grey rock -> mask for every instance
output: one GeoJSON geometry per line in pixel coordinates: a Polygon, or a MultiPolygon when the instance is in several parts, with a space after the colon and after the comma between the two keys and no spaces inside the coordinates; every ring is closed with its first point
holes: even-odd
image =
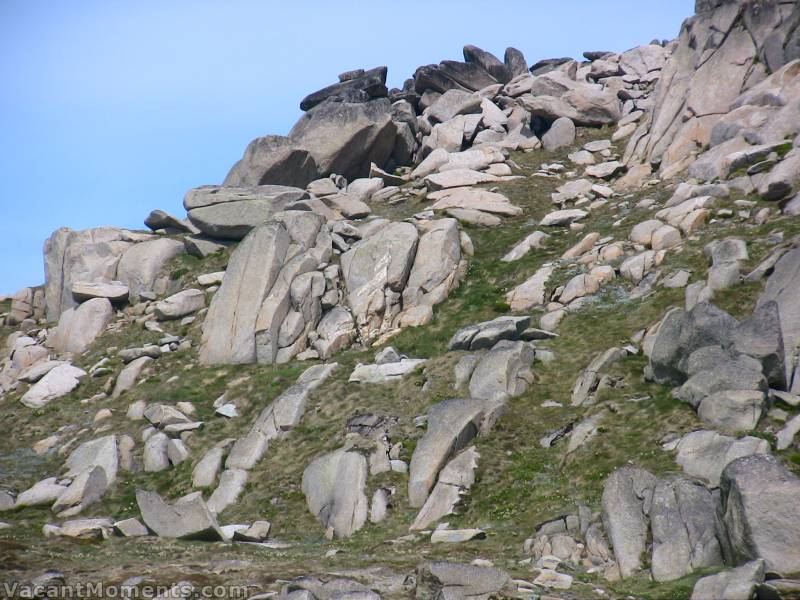
{"type": "Polygon", "coordinates": [[[169,275],[165,270],[170,261],[185,252],[184,244],[180,241],[168,238],[163,238],[154,240],[146,241],[133,245],[122,254],[117,269],[117,279],[129,287],[130,302],[137,302],[143,292],[152,292],[156,294],[162,294],[166,292],[169,280],[169,275]]]}
{"type": "Polygon", "coordinates": [[[554,151],[558,149],[572,145],[575,140],[576,131],[574,123],[567,117],[560,117],[553,122],[550,128],[541,138],[542,144],[547,151],[554,151]]]}
{"type": "Polygon", "coordinates": [[[705,488],[682,478],[660,480],[654,488],[650,515],[653,539],[653,551],[651,563],[651,569],[654,580],[661,582],[675,580],[697,569],[722,565],[722,554],[716,535],[716,522],[714,502],[710,492],[705,488]]]}
{"type": "Polygon", "coordinates": [[[118,228],[102,227],[77,232],[67,228],[62,228],[53,233],[44,245],[46,318],[50,321],[58,320],[62,312],[77,305],[77,301],[72,297],[72,284],[78,282],[113,281],[117,276],[117,268],[121,254],[131,246],[130,242],[124,240],[123,230],[118,228]]]}
{"type": "Polygon", "coordinates": [[[144,223],[147,227],[154,231],[161,230],[165,230],[171,233],[177,232],[198,233],[195,228],[174,216],[160,209],[155,209],[145,218],[144,223]]]}
{"type": "Polygon", "coordinates": [[[73,282],[71,289],[73,297],[76,301],[81,302],[95,298],[106,298],[113,303],[121,303],[127,301],[129,293],[128,287],[119,283],[91,282],[73,282]]]}
{"type": "Polygon", "coordinates": [[[436,598],[458,598],[480,600],[487,600],[491,597],[499,597],[509,595],[515,587],[509,575],[500,569],[470,565],[464,565],[451,562],[439,561],[424,563],[417,568],[416,579],[416,598],[423,600],[432,600],[436,598]]]}
{"type": "Polygon", "coordinates": [[[474,482],[479,455],[473,446],[453,457],[441,471],[436,484],[410,527],[412,531],[425,529],[443,517],[453,512],[454,508],[464,494],[470,489],[474,482]]]}
{"type": "Polygon", "coordinates": [[[746,354],[757,359],[761,362],[763,372],[770,386],[778,388],[786,388],[784,343],[778,304],[774,301],[766,301],[759,304],[749,318],[741,322],[734,332],[732,341],[734,349],[742,354],[746,354]]]}
{"type": "Polygon", "coordinates": [[[254,229],[233,252],[222,284],[213,298],[205,319],[199,357],[201,362],[207,364],[256,362],[256,322],[263,302],[272,288],[285,259],[290,240],[286,226],[282,222],[271,221],[254,229]]]}
{"type": "Polygon", "coordinates": [[[436,404],[429,410],[427,431],[418,443],[412,456],[409,468],[409,504],[413,507],[421,507],[425,503],[439,473],[453,454],[465,447],[480,431],[484,420],[495,407],[483,401],[475,399],[449,399],[436,404]]]}
{"type": "Polygon", "coordinates": [[[117,377],[112,394],[112,398],[116,398],[134,387],[142,372],[149,364],[153,362],[152,358],[144,356],[130,362],[122,369],[117,377]]]}
{"type": "Polygon", "coordinates": [[[198,236],[186,236],[183,240],[186,252],[192,256],[203,259],[222,251],[226,248],[226,244],[211,240],[198,236]]]}
{"type": "Polygon", "coordinates": [[[170,296],[156,303],[154,309],[154,313],[159,320],[173,320],[178,319],[198,311],[205,307],[205,291],[197,289],[187,289],[170,296]]]}
{"type": "Polygon", "coordinates": [[[213,513],[208,509],[199,492],[194,493],[179,500],[172,505],[167,504],[158,493],[142,490],[136,490],[136,499],[142,519],[148,528],[161,537],[170,538],[208,540],[214,541],[226,539],[219,527],[213,513]]]}
{"type": "Polygon", "coordinates": [[[204,488],[211,487],[216,480],[221,468],[224,455],[224,447],[214,447],[205,453],[195,466],[192,472],[192,487],[197,488],[204,488]]]}
{"type": "Polygon", "coordinates": [[[774,269],[767,282],[764,292],[758,300],[759,307],[771,301],[777,302],[785,354],[785,362],[786,382],[791,390],[800,392],[800,372],[794,367],[797,348],[800,343],[800,297],[796,292],[797,281],[800,281],[800,247],[786,253],[777,262],[774,269]]]}
{"type": "Polygon", "coordinates": [[[208,509],[214,514],[218,514],[226,508],[237,501],[243,491],[248,479],[248,471],[241,469],[225,469],[220,476],[218,486],[212,493],[207,502],[208,509]]]}
{"type": "Polygon", "coordinates": [[[57,352],[70,352],[76,354],[81,354],[104,332],[114,313],[111,303],[107,298],[94,298],[83,303],[76,308],[70,308],[62,313],[58,326],[49,337],[48,342],[57,352]]]}
{"type": "Polygon", "coordinates": [[[653,490],[656,484],[656,478],[648,472],[641,469],[630,467],[624,467],[612,473],[608,478],[604,486],[602,498],[602,515],[604,524],[612,545],[621,576],[626,579],[642,568],[642,556],[645,550],[648,531],[647,513],[653,490]]]}
{"type": "Polygon", "coordinates": [[[533,382],[533,376],[532,365],[535,354],[535,349],[531,344],[524,342],[503,340],[494,345],[490,351],[481,357],[472,375],[469,386],[469,390],[472,397],[486,400],[501,401],[522,394],[533,382]]]}
{"type": "Polygon", "coordinates": [[[113,524],[114,528],[118,534],[124,537],[139,537],[148,535],[148,529],[137,519],[132,517],[124,520],[118,521],[113,524]]]}
{"type": "Polygon", "coordinates": [[[789,471],[774,456],[761,454],[736,459],[723,470],[720,484],[722,519],[728,535],[732,560],[736,564],[760,558],[764,559],[766,570],[782,573],[794,573],[800,571],[800,522],[797,518],[797,498],[800,491],[800,478],[789,471]]]}
{"type": "Polygon", "coordinates": [[[368,472],[366,457],[358,452],[341,449],[315,459],[304,471],[301,485],[309,509],[326,529],[326,536],[330,538],[346,538],[351,536],[365,524],[368,511],[368,499],[364,492],[364,488],[368,472]]]}
{"type": "Polygon", "coordinates": [[[678,443],[676,461],[683,469],[686,474],[702,481],[711,487],[719,487],[721,473],[727,465],[735,459],[756,454],[769,454],[769,444],[766,440],[750,436],[739,438],[723,435],[715,431],[701,430],[688,433],[682,437],[678,443]]]}
{"type": "Polygon", "coordinates": [[[259,185],[255,186],[203,186],[188,191],[184,199],[184,206],[192,223],[204,233],[213,238],[229,240],[241,240],[255,227],[269,220],[277,213],[287,209],[295,202],[308,198],[308,194],[304,190],[294,187],[279,185],[259,185]]]}
{"type": "Polygon", "coordinates": [[[347,286],[347,303],[360,330],[362,339],[369,341],[387,330],[391,326],[392,312],[399,311],[398,298],[391,304],[392,292],[400,294],[405,286],[412,266],[419,238],[416,228],[409,223],[391,223],[341,256],[342,273],[347,286]]]}
{"type": "Polygon", "coordinates": [[[727,600],[751,600],[759,583],[763,582],[765,569],[764,560],[759,560],[748,562],[736,568],[699,579],[693,589],[691,600],[714,600],[723,598],[727,600]]]}
{"type": "Polygon", "coordinates": [[[57,399],[69,393],[78,386],[82,377],[86,376],[86,372],[69,364],[62,364],[52,369],[28,390],[20,399],[21,403],[30,408],[40,408],[57,399]]]}
{"type": "Polygon", "coordinates": [[[387,67],[383,66],[365,71],[361,70],[343,74],[345,78],[340,77],[340,82],[326,87],[310,94],[303,99],[300,104],[301,110],[308,111],[326,100],[338,102],[350,102],[367,101],[373,98],[386,97],[388,93],[386,86],[387,67]]]}
{"type": "Polygon", "coordinates": [[[688,312],[677,310],[670,311],[663,319],[655,338],[650,358],[650,366],[656,382],[664,384],[679,385],[686,380],[685,361],[696,349],[714,345],[726,347],[730,344],[732,334],[739,323],[727,313],[707,302],[701,302],[688,312]]]}
{"type": "Polygon", "coordinates": [[[698,407],[698,415],[700,419],[718,429],[728,432],[749,431],[755,429],[765,411],[766,397],[763,391],[745,390],[728,390],[715,393],[705,397],[698,407]]]}
{"type": "Polygon", "coordinates": [[[158,432],[150,436],[145,442],[143,454],[143,466],[145,472],[157,472],[165,470],[169,468],[169,457],[167,452],[170,439],[164,432],[158,432]]]}
{"type": "Polygon", "coordinates": [[[502,316],[492,320],[461,328],[453,336],[448,345],[448,350],[475,350],[492,347],[501,340],[519,340],[521,335],[530,324],[530,317],[502,316]]]}

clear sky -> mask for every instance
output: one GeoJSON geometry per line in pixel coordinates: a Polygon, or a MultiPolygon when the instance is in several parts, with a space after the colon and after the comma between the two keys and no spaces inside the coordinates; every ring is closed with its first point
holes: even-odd
{"type": "Polygon", "coordinates": [[[400,87],[418,66],[461,57],[463,44],[474,44],[501,56],[508,45],[521,49],[530,63],[546,57],[579,56],[586,50],[623,51],[654,39],[675,38],[683,19],[693,14],[694,0],[509,0],[500,2],[435,0],[419,1],[281,0],[0,0],[0,295],[43,282],[42,243],[60,225],[79,229],[106,224],[143,229],[142,221],[151,209],[160,208],[184,217],[181,201],[187,188],[220,182],[252,138],[267,134],[285,134],[301,114],[298,105],[303,95],[337,81],[337,73],[356,68],[389,65],[389,85],[400,87]]]}

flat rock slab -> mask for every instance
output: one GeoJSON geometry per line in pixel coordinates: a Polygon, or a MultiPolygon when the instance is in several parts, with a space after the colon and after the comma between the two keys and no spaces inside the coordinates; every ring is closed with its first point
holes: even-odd
{"type": "Polygon", "coordinates": [[[79,303],[94,298],[106,298],[113,303],[123,302],[127,301],[129,293],[128,287],[120,283],[88,282],[76,282],[72,284],[71,292],[73,296],[79,303]]]}

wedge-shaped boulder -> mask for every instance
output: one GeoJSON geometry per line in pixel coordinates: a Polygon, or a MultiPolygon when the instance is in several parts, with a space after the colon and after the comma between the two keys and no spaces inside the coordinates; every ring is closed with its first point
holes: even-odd
{"type": "Polygon", "coordinates": [[[526,342],[518,341],[502,340],[493,346],[491,350],[481,357],[470,379],[469,390],[472,397],[486,400],[501,401],[520,395],[533,383],[534,377],[532,368],[535,352],[533,345],[526,342]]]}
{"type": "Polygon", "coordinates": [[[475,472],[477,468],[479,455],[473,446],[462,452],[449,461],[440,474],[437,482],[411,526],[410,531],[425,529],[446,515],[451,514],[463,495],[470,489],[475,480],[475,472]]]}
{"type": "Polygon", "coordinates": [[[420,237],[413,264],[403,294],[403,306],[405,310],[422,304],[432,306],[446,299],[452,289],[458,282],[460,273],[459,269],[463,267],[460,234],[457,222],[453,219],[438,219],[427,224],[420,237]]]}
{"type": "Polygon", "coordinates": [[[727,532],[732,558],[735,564],[760,558],[764,559],[766,569],[779,573],[800,573],[800,521],[797,517],[797,499],[800,494],[800,478],[786,469],[773,455],[758,454],[733,460],[723,471],[720,485],[721,495],[722,519],[727,532]]]}
{"type": "Polygon", "coordinates": [[[117,271],[117,279],[129,287],[129,295],[132,302],[138,302],[141,292],[166,293],[169,281],[169,275],[166,271],[169,262],[186,251],[182,241],[168,238],[162,238],[138,243],[127,249],[120,259],[117,271]]]}
{"type": "Polygon", "coordinates": [[[783,255],[776,264],[772,273],[767,281],[766,287],[758,302],[759,307],[771,301],[775,301],[778,306],[778,311],[785,354],[785,369],[787,386],[794,392],[800,393],[800,370],[795,370],[795,358],[797,354],[797,348],[800,343],[800,296],[797,292],[797,283],[800,279],[800,248],[796,248],[783,255]]]}
{"type": "Polygon", "coordinates": [[[95,298],[85,302],[77,307],[66,310],[61,316],[57,327],[48,340],[49,344],[58,352],[69,352],[77,354],[81,354],[104,332],[114,313],[111,303],[107,298],[95,298]]]}
{"type": "Polygon", "coordinates": [[[270,135],[254,139],[246,148],[243,158],[234,164],[224,180],[223,186],[259,186],[267,184],[283,185],[302,188],[320,176],[320,172],[312,155],[308,150],[296,141],[284,136],[270,135]]]}
{"type": "Polygon", "coordinates": [[[69,393],[79,385],[82,377],[86,376],[86,372],[70,364],[62,364],[52,369],[26,392],[19,401],[30,408],[40,408],[57,399],[69,393]]]}
{"type": "Polygon", "coordinates": [[[691,600],[710,600],[715,599],[738,600],[749,600],[754,597],[757,588],[764,580],[765,563],[760,559],[743,564],[733,569],[699,579],[693,589],[691,600]]]}
{"type": "Polygon", "coordinates": [[[256,362],[256,344],[255,340],[256,322],[263,303],[275,282],[285,259],[290,240],[286,226],[282,222],[270,221],[254,229],[233,252],[220,288],[214,296],[205,319],[200,350],[200,361],[206,364],[247,363],[256,362]]]}
{"type": "Polygon", "coordinates": [[[200,492],[195,492],[180,499],[172,505],[166,503],[158,493],[142,490],[136,490],[136,499],[143,520],[147,527],[160,537],[171,538],[205,540],[215,541],[227,539],[218,525],[215,516],[208,508],[203,500],[200,492]]]}
{"type": "Polygon", "coordinates": [[[602,516],[605,527],[612,545],[621,576],[625,579],[641,569],[648,535],[648,521],[646,513],[649,509],[649,505],[656,482],[656,478],[648,472],[641,469],[630,467],[624,467],[612,473],[605,482],[602,497],[602,516]]]}
{"type": "Polygon", "coordinates": [[[427,431],[418,443],[412,456],[409,468],[409,504],[414,507],[421,507],[426,501],[440,471],[454,453],[465,447],[480,431],[485,418],[495,410],[498,406],[476,399],[450,399],[436,404],[429,410],[427,431]]]}
{"type": "Polygon", "coordinates": [[[329,539],[349,537],[363,526],[367,518],[369,504],[364,488],[368,472],[367,460],[362,454],[354,450],[341,449],[315,459],[304,471],[301,485],[309,509],[326,529],[326,535],[329,539]]]}

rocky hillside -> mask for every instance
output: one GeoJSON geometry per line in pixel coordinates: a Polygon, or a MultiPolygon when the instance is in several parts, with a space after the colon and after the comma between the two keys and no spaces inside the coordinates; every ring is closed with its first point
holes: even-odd
{"type": "Polygon", "coordinates": [[[112,227],[55,231],[44,246],[45,284],[21,290],[1,303],[0,416],[8,431],[0,441],[0,572],[9,597],[67,597],[67,587],[90,582],[127,587],[149,598],[245,597],[319,600],[377,598],[562,598],[783,599],[800,597],[800,7],[795,0],[700,0],[675,41],[652,42],[620,54],[597,51],[528,65],[521,52],[509,47],[502,60],[474,46],[464,46],[464,61],[421,66],[401,89],[386,89],[386,67],[349,72],[301,101],[304,115],[288,135],[255,138],[221,184],[188,190],[185,219],[153,209],[142,232],[112,227]]]}

